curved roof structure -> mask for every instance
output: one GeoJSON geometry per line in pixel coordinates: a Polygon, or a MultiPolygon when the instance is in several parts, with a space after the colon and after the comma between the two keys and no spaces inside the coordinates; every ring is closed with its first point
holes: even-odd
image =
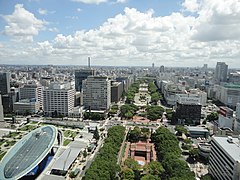
{"type": "Polygon", "coordinates": [[[40,127],[29,133],[25,136],[10,149],[6,155],[5,155],[0,164],[0,179],[3,180],[13,180],[18,179],[22,177],[32,170],[35,167],[44,159],[53,146],[57,137],[57,131],[56,127],[52,126],[48,125],[50,126],[44,126],[40,127]]]}

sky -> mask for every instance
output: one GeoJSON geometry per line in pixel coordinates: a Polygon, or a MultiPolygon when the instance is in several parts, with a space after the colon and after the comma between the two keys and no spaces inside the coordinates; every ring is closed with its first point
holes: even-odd
{"type": "Polygon", "coordinates": [[[0,64],[41,65],[51,64],[56,65],[87,65],[87,58],[91,57],[91,65],[126,66],[151,66],[153,62],[156,67],[163,65],[170,67],[202,67],[205,63],[210,67],[214,67],[218,61],[226,62],[230,68],[240,68],[240,0],[0,0],[0,64]]]}

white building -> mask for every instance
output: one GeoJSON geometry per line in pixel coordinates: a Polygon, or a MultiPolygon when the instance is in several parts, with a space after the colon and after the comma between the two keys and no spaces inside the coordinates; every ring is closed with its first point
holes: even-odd
{"type": "Polygon", "coordinates": [[[83,104],[86,109],[90,108],[89,107],[93,110],[105,110],[109,109],[111,101],[111,83],[108,77],[96,76],[88,76],[86,80],[83,81],[83,104]]]}
{"type": "Polygon", "coordinates": [[[49,114],[57,112],[55,113],[59,114],[68,115],[73,110],[74,106],[74,97],[75,91],[73,88],[69,88],[70,86],[71,85],[62,84],[56,85],[58,84],[52,84],[50,87],[50,88],[43,90],[43,95],[44,109],[45,113],[49,114]]]}
{"type": "Polygon", "coordinates": [[[186,94],[177,94],[176,97],[176,101],[181,104],[200,104],[200,98],[199,96],[194,94],[189,94],[190,93],[186,94]]]}
{"type": "Polygon", "coordinates": [[[194,95],[200,98],[200,103],[202,106],[206,106],[207,102],[207,93],[198,89],[190,89],[189,92],[193,97],[194,95]]]}
{"type": "Polygon", "coordinates": [[[32,101],[28,99],[24,99],[26,100],[20,100],[19,102],[15,102],[13,105],[13,111],[17,113],[18,114],[30,113],[31,114],[37,113],[40,109],[40,103],[37,101],[32,101]]]}
{"type": "Polygon", "coordinates": [[[32,98],[36,99],[37,102],[39,102],[41,108],[43,108],[43,87],[41,85],[33,84],[25,84],[24,86],[19,88],[19,98],[20,100],[25,99],[34,99],[32,98]]]}
{"type": "Polygon", "coordinates": [[[226,83],[222,85],[215,85],[213,86],[208,89],[208,97],[217,99],[218,100],[225,104],[226,106],[235,107],[237,103],[240,103],[240,85],[232,84],[228,84],[226,83]]]}
{"type": "Polygon", "coordinates": [[[167,81],[163,81],[162,84],[162,92],[164,96],[164,98],[165,98],[168,105],[170,105],[174,106],[176,104],[177,100],[177,99],[176,95],[179,94],[186,94],[185,87],[185,86],[180,84],[176,84],[172,82],[167,81]]]}
{"type": "Polygon", "coordinates": [[[239,180],[240,176],[240,143],[239,138],[225,137],[213,137],[211,143],[211,150],[209,160],[209,172],[215,179],[220,180],[239,180]]]}

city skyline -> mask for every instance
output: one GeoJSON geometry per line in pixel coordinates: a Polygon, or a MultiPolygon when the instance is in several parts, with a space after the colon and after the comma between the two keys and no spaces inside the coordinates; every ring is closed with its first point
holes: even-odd
{"type": "Polygon", "coordinates": [[[63,0],[60,5],[56,0],[48,1],[42,0],[4,1],[0,0],[0,64],[15,64],[40,65],[44,64],[63,65],[85,65],[89,56],[92,58],[91,64],[94,66],[98,65],[125,66],[150,66],[153,62],[157,68],[163,65],[169,67],[201,67],[206,63],[211,67],[215,67],[217,62],[226,62],[230,68],[235,68],[240,67],[240,61],[238,61],[240,54],[239,46],[240,24],[240,2],[236,0],[213,0],[209,1],[203,0],[176,0],[168,2],[154,0],[150,2],[148,1],[124,0],[63,0]]]}

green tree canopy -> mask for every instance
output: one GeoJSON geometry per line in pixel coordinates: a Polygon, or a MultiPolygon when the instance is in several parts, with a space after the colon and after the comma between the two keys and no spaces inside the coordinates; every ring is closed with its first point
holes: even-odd
{"type": "Polygon", "coordinates": [[[183,127],[185,126],[180,125],[176,125],[175,129],[178,133],[180,135],[184,134],[182,133],[187,134],[187,129],[183,127]]]}
{"type": "Polygon", "coordinates": [[[99,134],[97,126],[93,134],[93,138],[96,138],[94,139],[99,140],[100,137],[99,134]]]}
{"type": "Polygon", "coordinates": [[[142,180],[161,180],[161,178],[160,177],[156,177],[156,176],[149,174],[144,175],[141,179],[142,180]]]}
{"type": "Polygon", "coordinates": [[[194,173],[190,171],[190,170],[186,162],[180,159],[181,153],[181,151],[179,147],[179,142],[174,134],[170,132],[167,128],[163,127],[159,127],[152,136],[152,138],[151,138],[155,145],[155,150],[156,148],[158,158],[162,165],[165,171],[162,175],[163,179],[174,179],[185,180],[183,179],[189,180],[193,180],[194,178],[194,173]]]}
{"type": "Polygon", "coordinates": [[[134,171],[136,171],[140,169],[140,164],[139,166],[138,162],[131,158],[127,158],[124,162],[124,165],[129,168],[133,170],[134,171]]]}
{"type": "Polygon", "coordinates": [[[212,112],[212,113],[208,115],[206,119],[209,121],[219,120],[218,119],[219,116],[217,112],[212,112]]]}
{"type": "Polygon", "coordinates": [[[84,179],[89,180],[103,179],[106,180],[112,180],[116,179],[116,175],[120,170],[119,164],[118,166],[117,163],[117,156],[121,146],[124,136],[125,132],[125,128],[121,126],[114,126],[108,130],[108,135],[103,146],[100,150],[96,158],[86,172],[84,179]]]}
{"type": "Polygon", "coordinates": [[[121,173],[120,177],[121,175],[121,179],[126,180],[134,180],[135,175],[133,170],[131,168],[125,167],[124,167],[121,172],[120,175],[121,173]]]}
{"type": "Polygon", "coordinates": [[[121,116],[125,118],[132,118],[134,114],[135,114],[138,109],[138,107],[136,105],[132,104],[126,104],[122,106],[121,106],[120,110],[121,112],[121,116]]]}
{"type": "Polygon", "coordinates": [[[141,129],[137,126],[135,126],[134,129],[129,131],[128,136],[128,140],[131,142],[138,142],[140,138],[141,134],[141,129]]]}
{"type": "Polygon", "coordinates": [[[156,120],[161,118],[164,111],[164,110],[165,109],[160,106],[153,105],[151,106],[147,106],[146,110],[147,112],[147,118],[154,121],[155,120],[156,120]]]}
{"type": "Polygon", "coordinates": [[[144,170],[148,172],[150,174],[155,176],[160,177],[164,171],[164,169],[161,164],[160,162],[155,161],[151,161],[151,162],[147,164],[144,166],[144,170]]]}

